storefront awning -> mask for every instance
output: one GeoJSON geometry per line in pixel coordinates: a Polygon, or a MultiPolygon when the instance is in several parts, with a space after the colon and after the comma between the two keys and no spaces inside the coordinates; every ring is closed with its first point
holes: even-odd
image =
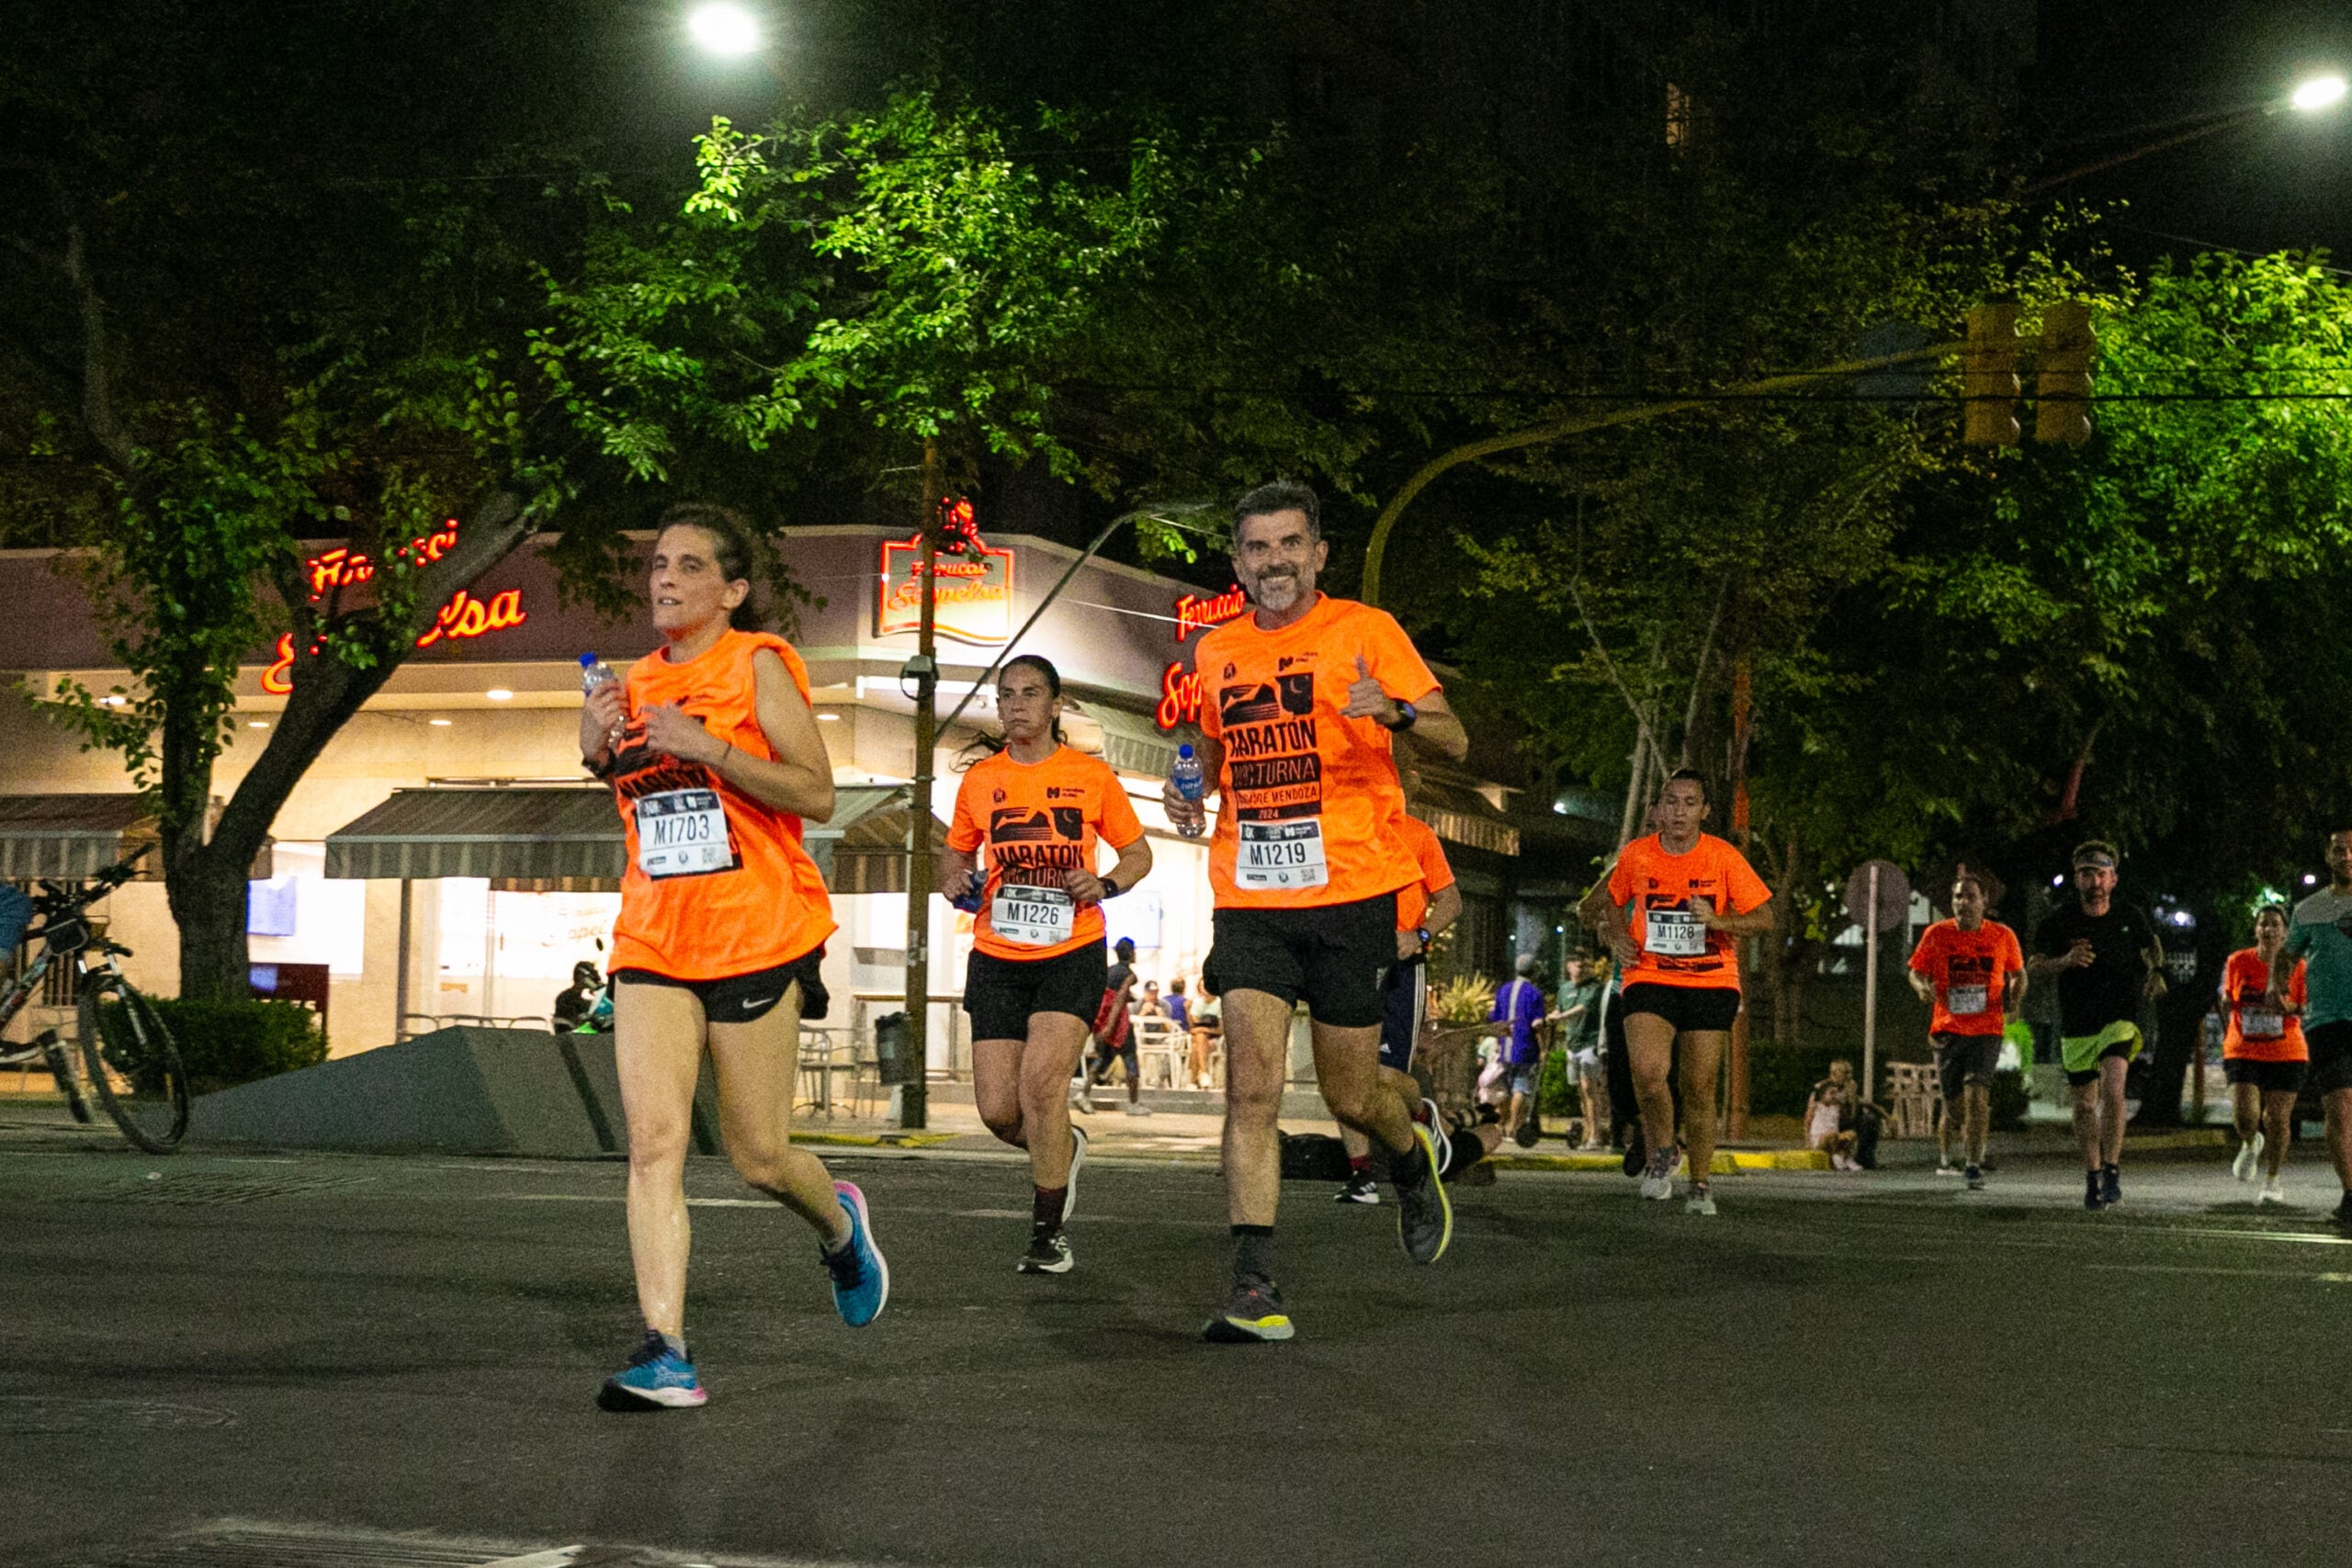
{"type": "Polygon", "coordinates": [[[609,791],[602,788],[547,787],[543,788],[433,788],[396,790],[388,800],[326,838],[325,875],[334,878],[384,879],[487,878],[511,890],[616,891],[626,864],[623,831],[609,791]]]}
{"type": "MultiPolygon", "coordinates": [[[[154,811],[145,796],[130,793],[0,795],[0,880],[83,879],[140,850],[152,849],[157,842],[154,811]]],[[[140,869],[142,880],[160,875],[159,857],[150,854],[140,869]]]]}
{"type": "Polygon", "coordinates": [[[1411,814],[1428,825],[1443,840],[1504,856],[1516,857],[1520,852],[1520,833],[1508,818],[1477,791],[1423,777],[1408,805],[1411,814]]]}
{"type": "Polygon", "coordinates": [[[1151,718],[1113,708],[1104,704],[1091,702],[1084,705],[1082,716],[1094,722],[1102,732],[1102,759],[1116,773],[1165,778],[1174,763],[1179,738],[1160,731],[1151,718]]]}
{"type": "MultiPolygon", "coordinates": [[[[435,788],[398,790],[380,806],[326,838],[326,875],[340,878],[430,879],[450,877],[487,877],[499,891],[616,891],[626,866],[626,842],[610,792],[600,788],[435,788]]],[[[905,892],[906,789],[902,787],[847,787],[838,791],[832,821],[807,829],[804,840],[833,892],[905,892]]],[[[934,842],[944,839],[945,828],[934,818],[934,842]]]]}

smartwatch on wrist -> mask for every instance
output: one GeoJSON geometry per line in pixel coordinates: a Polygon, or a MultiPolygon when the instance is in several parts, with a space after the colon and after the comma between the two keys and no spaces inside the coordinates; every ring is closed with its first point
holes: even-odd
{"type": "Polygon", "coordinates": [[[1105,899],[1117,896],[1123,891],[1113,876],[1105,875],[1099,879],[1102,889],[1102,897],[1105,899]]]}
{"type": "Polygon", "coordinates": [[[1432,941],[1432,934],[1426,926],[1416,928],[1416,932],[1422,953],[1426,954],[1430,948],[1432,941]]]}
{"type": "Polygon", "coordinates": [[[1394,733],[1399,733],[1410,729],[1417,723],[1418,713],[1414,704],[1398,700],[1396,704],[1396,716],[1393,721],[1382,721],[1383,727],[1394,733]]]}

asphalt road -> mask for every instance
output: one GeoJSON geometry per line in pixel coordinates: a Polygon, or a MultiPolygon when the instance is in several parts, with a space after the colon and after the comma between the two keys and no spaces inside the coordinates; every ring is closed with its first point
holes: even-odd
{"type": "Polygon", "coordinates": [[[1453,1251],[1426,1270],[1398,1254],[1392,1209],[1338,1208],[1322,1188],[1288,1187],[1280,1256],[1300,1337],[1284,1347],[1212,1348],[1196,1337],[1221,1284],[1226,1242],[1217,1179],[1200,1165],[1091,1167],[1073,1231],[1080,1266],[1064,1279],[1016,1277],[1026,1191],[1011,1164],[935,1156],[835,1159],[868,1192],[895,1285],[886,1317],[862,1333],[837,1323],[808,1235],[710,1162],[696,1162],[691,1339],[714,1398],[704,1411],[615,1417],[591,1403],[634,1330],[616,1167],[428,1158],[146,1156],[40,1142],[0,1148],[1,1436],[12,1476],[2,1558],[12,1563],[116,1563],[224,1518],[523,1543],[641,1542],[689,1557],[1105,1568],[1131,1564],[2341,1562],[2343,1499],[2352,1476],[2352,1246],[2321,1218],[2334,1184],[2309,1162],[2294,1176],[2297,1213],[2256,1212],[2212,1161],[2134,1168],[2126,1208],[2086,1216],[2064,1166],[2004,1170],[1974,1198],[1931,1176],[1724,1178],[1715,1221],[1639,1201],[1616,1177],[1518,1174],[1460,1194],[1453,1251]]]}

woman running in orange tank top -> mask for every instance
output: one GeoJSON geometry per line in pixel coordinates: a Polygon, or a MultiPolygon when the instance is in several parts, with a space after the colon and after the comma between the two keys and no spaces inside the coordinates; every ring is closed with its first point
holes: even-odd
{"type": "Polygon", "coordinates": [[[999,676],[998,708],[1005,748],[966,772],[941,862],[939,886],[975,915],[975,949],[967,967],[964,1009],[972,1020],[975,1099],[981,1119],[999,1138],[1028,1153],[1033,1181],[1031,1243],[1015,1268],[1027,1275],[1069,1271],[1074,1258],[1063,1227],[1075,1207],[1076,1179],[1084,1159],[1085,1141],[1070,1125],[1068,1089],[1107,985],[1102,901],[1131,889],[1151,868],[1152,855],[1142,827],[1110,766],[1061,744],[1059,675],[1048,660],[1028,654],[1008,661],[999,676]],[[1116,864],[1098,875],[1097,840],[1116,852],[1116,864]]]}
{"type": "Polygon", "coordinates": [[[605,1382],[599,1400],[608,1409],[695,1406],[707,1399],[682,1336],[690,1232],[682,1180],[703,1053],[716,1068],[722,1136],[744,1180],[799,1215],[817,1232],[841,1316],[854,1327],[872,1322],[888,1301],[888,1268],[874,1243],[864,1195],[788,1140],[802,1007],[823,1015],[817,965],[833,925],[821,877],[800,843],[802,818],[829,819],[835,799],[830,761],[809,703],[805,667],[786,642],[761,631],[752,600],[750,530],[731,512],[684,505],[665,513],[649,569],[649,603],[664,647],[586,698],[579,734],[583,763],[614,785],[629,852],[614,947],[616,1054],[629,1140],[627,1218],[644,1332],[627,1367],[605,1382]]]}

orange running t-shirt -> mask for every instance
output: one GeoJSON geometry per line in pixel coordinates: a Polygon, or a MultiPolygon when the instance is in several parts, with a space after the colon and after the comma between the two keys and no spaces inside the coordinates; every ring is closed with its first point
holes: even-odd
{"type": "Polygon", "coordinates": [[[945,843],[967,854],[987,844],[987,885],[974,927],[976,949],[1004,960],[1025,961],[1056,957],[1102,941],[1106,927],[1099,903],[1077,908],[1063,886],[1068,871],[1095,871],[1097,838],[1119,851],[1133,843],[1144,830],[1116,776],[1106,763],[1064,746],[1038,763],[1022,763],[1006,750],[977,762],[964,776],[945,843]]]}
{"type": "Polygon", "coordinates": [[[1717,913],[1743,914],[1760,907],[1771,894],[1734,845],[1702,833],[1690,850],[1678,856],[1668,852],[1655,833],[1626,844],[1607,883],[1612,902],[1626,907],[1630,931],[1640,950],[1637,961],[1623,972],[1623,985],[1649,984],[1736,989],[1740,986],[1736,938],[1701,925],[1689,904],[1693,896],[1710,897],[1717,913]]]}
{"type": "MultiPolygon", "coordinates": [[[[2227,961],[2221,989],[2227,1007],[2224,1059],[2301,1062],[2309,1060],[2308,1043],[2298,1016],[2274,1009],[2266,1001],[2270,971],[2255,948],[2235,951],[2227,961]]],[[[2300,1007],[2307,1001],[2305,963],[2298,959],[2286,987],[2286,998],[2300,1007]]]]}
{"type": "Polygon", "coordinates": [[[777,655],[805,700],[809,689],[805,665],[791,645],[771,634],[729,630],[698,658],[673,665],[660,649],[635,662],[625,680],[629,717],[610,776],[624,825],[628,859],[611,967],[638,968],[681,980],[724,979],[781,966],[820,948],[835,928],[822,875],[802,846],[802,820],[743,795],[707,767],[656,753],[645,747],[641,714],[657,704],[676,703],[714,734],[758,760],[776,760],[756,715],[753,657],[763,649],[777,655]]]}
{"type": "Polygon", "coordinates": [[[1972,1036],[2000,1036],[2006,1028],[2007,976],[2025,967],[2020,945],[2010,927],[1987,919],[1971,933],[1948,918],[1928,926],[1908,961],[1908,967],[1929,978],[1937,994],[1931,1015],[1930,1033],[1972,1036]]]}
{"type": "Polygon", "coordinates": [[[1306,908],[1360,902],[1419,881],[1421,869],[1396,826],[1407,814],[1389,732],[1373,719],[1342,717],[1360,656],[1390,697],[1418,703],[1439,684],[1393,617],[1371,606],[1318,594],[1317,604],[1299,621],[1276,632],[1262,631],[1251,615],[1213,629],[1202,638],[1193,660],[1203,688],[1202,728],[1223,746],[1219,807],[1209,866],[1216,908],[1306,908]]]}
{"type": "Polygon", "coordinates": [[[1425,919],[1431,896],[1457,881],[1435,832],[1425,824],[1408,816],[1400,819],[1399,829],[1413,850],[1419,871],[1419,880],[1397,891],[1397,928],[1400,932],[1418,931],[1425,919]]]}

